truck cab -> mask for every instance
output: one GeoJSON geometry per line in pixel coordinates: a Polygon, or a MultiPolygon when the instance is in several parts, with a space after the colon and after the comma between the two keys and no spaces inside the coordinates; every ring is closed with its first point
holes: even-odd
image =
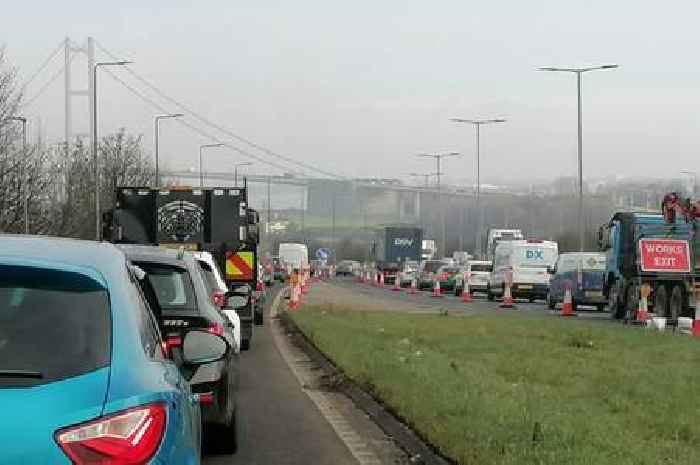
{"type": "Polygon", "coordinates": [[[662,215],[638,212],[619,212],[614,214],[610,221],[600,227],[598,240],[600,249],[606,254],[606,261],[603,291],[608,303],[608,309],[613,317],[632,320],[638,307],[642,286],[647,285],[651,291],[648,300],[649,309],[658,316],[666,317],[673,321],[687,313],[695,306],[693,295],[696,270],[697,239],[693,223],[686,223],[680,218],[668,225],[662,215]]]}

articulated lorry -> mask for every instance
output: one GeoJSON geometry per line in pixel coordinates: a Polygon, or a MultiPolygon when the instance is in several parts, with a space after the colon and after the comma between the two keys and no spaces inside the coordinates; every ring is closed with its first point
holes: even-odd
{"type": "MultiPolygon", "coordinates": [[[[194,251],[205,251],[211,253],[218,266],[222,270],[227,286],[232,290],[248,285],[251,296],[257,282],[257,249],[259,240],[257,211],[248,208],[247,187],[183,188],[118,187],[115,192],[116,200],[115,209],[103,213],[103,239],[116,243],[141,244],[182,248],[194,251]]],[[[249,346],[252,339],[253,323],[253,302],[245,307],[236,309],[241,321],[242,346],[249,346]]]]}
{"type": "Polygon", "coordinates": [[[604,280],[604,294],[607,299],[611,315],[618,319],[634,320],[639,303],[642,286],[648,287],[651,292],[648,298],[649,308],[656,316],[665,317],[673,324],[681,316],[694,316],[700,268],[700,239],[697,234],[697,222],[700,209],[687,200],[683,202],[675,192],[665,196],[660,214],[625,212],[615,213],[609,222],[599,229],[599,246],[606,254],[606,270],[604,280]]]}
{"type": "Polygon", "coordinates": [[[370,256],[375,265],[377,272],[383,274],[385,283],[392,284],[396,280],[401,269],[404,263],[408,261],[413,261],[417,262],[421,260],[423,240],[423,233],[421,228],[410,226],[386,226],[376,229],[370,251],[370,256]]]}

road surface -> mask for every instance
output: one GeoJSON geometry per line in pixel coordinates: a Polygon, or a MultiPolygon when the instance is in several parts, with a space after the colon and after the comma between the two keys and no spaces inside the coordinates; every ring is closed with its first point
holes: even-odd
{"type": "MultiPolygon", "coordinates": [[[[298,368],[292,370],[287,361],[302,363],[309,362],[296,348],[292,348],[278,322],[269,318],[270,305],[274,299],[268,298],[265,326],[255,328],[252,348],[241,356],[241,380],[239,396],[239,451],[234,455],[214,455],[205,453],[204,465],[344,465],[401,463],[400,452],[350,401],[340,394],[328,392],[300,383],[298,368]],[[323,400],[323,415],[317,403],[319,394],[323,400]],[[333,424],[326,418],[329,408],[333,413],[333,424]],[[348,437],[353,448],[352,453],[347,444],[348,437]],[[340,424],[340,432],[335,431],[340,424]],[[360,462],[353,453],[360,457],[360,462]]],[[[314,373],[314,367],[309,367],[308,373],[314,373]]],[[[311,376],[321,376],[317,373],[311,376]]]]}

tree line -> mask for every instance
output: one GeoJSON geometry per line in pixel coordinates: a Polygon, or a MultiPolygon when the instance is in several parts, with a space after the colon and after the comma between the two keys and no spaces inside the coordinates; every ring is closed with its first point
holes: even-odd
{"type": "MultiPolygon", "coordinates": [[[[22,113],[23,95],[17,79],[17,70],[8,64],[4,51],[0,48],[0,233],[23,233],[27,229],[30,233],[90,239],[95,237],[95,169],[89,142],[79,138],[67,143],[52,145],[40,140],[28,141],[24,147],[21,121],[14,119],[22,113]]],[[[151,159],[143,151],[142,136],[134,136],[121,129],[115,133],[101,138],[98,143],[98,172],[101,209],[113,208],[115,187],[122,185],[144,186],[153,184],[155,174],[151,159]]]]}

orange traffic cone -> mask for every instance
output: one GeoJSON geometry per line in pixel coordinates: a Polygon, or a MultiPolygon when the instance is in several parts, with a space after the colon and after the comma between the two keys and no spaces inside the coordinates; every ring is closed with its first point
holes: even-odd
{"type": "Polygon", "coordinates": [[[434,282],[432,297],[439,298],[443,297],[443,295],[440,286],[440,281],[436,279],[434,282]]]}
{"type": "Polygon", "coordinates": [[[573,308],[572,298],[571,291],[571,285],[566,285],[565,292],[562,309],[559,316],[576,316],[576,313],[574,313],[573,308]]]}
{"type": "Polygon", "coordinates": [[[418,294],[417,293],[417,283],[415,278],[411,280],[410,288],[408,293],[412,295],[418,294]]]}
{"type": "Polygon", "coordinates": [[[383,288],[385,284],[384,277],[384,273],[380,273],[379,276],[379,287],[382,288],[383,288]]]}
{"type": "Polygon", "coordinates": [[[466,275],[464,279],[463,289],[461,299],[463,303],[469,303],[473,302],[472,294],[471,294],[469,286],[469,275],[466,275]]]}
{"type": "Polygon", "coordinates": [[[289,292],[290,292],[290,296],[289,300],[288,305],[289,310],[292,311],[296,310],[298,307],[298,300],[297,302],[298,297],[296,291],[296,286],[292,285],[290,285],[289,292]]]}
{"type": "Polygon", "coordinates": [[[693,322],[692,331],[692,336],[695,337],[700,337],[700,318],[699,320],[700,314],[699,316],[700,310],[699,312],[696,306],[696,310],[695,317],[693,322]]]}
{"type": "Polygon", "coordinates": [[[510,282],[506,282],[504,292],[503,299],[499,307],[502,308],[515,308],[515,303],[511,293],[511,286],[510,282]]]}
{"type": "Polygon", "coordinates": [[[397,274],[394,279],[394,285],[392,289],[393,291],[398,292],[396,291],[401,291],[399,275],[397,274]]]}
{"type": "Polygon", "coordinates": [[[637,312],[635,316],[636,323],[646,324],[649,319],[649,303],[648,299],[651,289],[643,286],[639,290],[639,307],[637,307],[637,312]]]}

